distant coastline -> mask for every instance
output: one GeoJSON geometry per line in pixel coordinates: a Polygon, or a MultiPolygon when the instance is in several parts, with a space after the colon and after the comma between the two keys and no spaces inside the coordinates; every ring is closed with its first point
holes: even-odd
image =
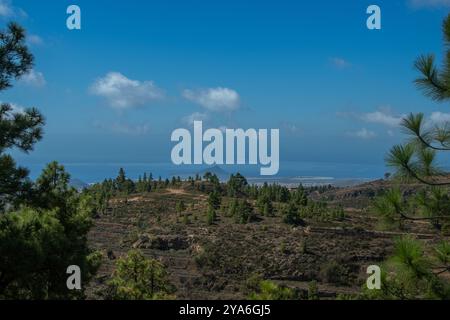
{"type": "MultiPolygon", "coordinates": [[[[152,173],[154,179],[164,179],[179,176],[183,179],[197,175],[203,176],[205,172],[209,171],[217,175],[221,181],[227,181],[231,174],[239,172],[246,177],[250,184],[276,183],[290,187],[301,185],[309,186],[332,185],[338,187],[351,186],[382,178],[387,169],[382,165],[378,165],[308,162],[290,162],[282,163],[280,173],[275,176],[262,176],[258,175],[257,169],[250,166],[175,166],[169,163],[63,163],[62,163],[73,179],[77,180],[78,184],[90,184],[100,182],[106,179],[115,178],[120,168],[124,168],[127,175],[131,179],[136,180],[145,173],[152,173]]],[[[46,163],[19,163],[30,169],[30,177],[36,180],[46,163]]]]}

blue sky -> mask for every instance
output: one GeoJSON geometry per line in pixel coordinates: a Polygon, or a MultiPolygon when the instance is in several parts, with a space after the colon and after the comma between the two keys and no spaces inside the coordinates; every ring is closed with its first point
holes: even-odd
{"type": "Polygon", "coordinates": [[[118,1],[95,0],[61,1],[43,0],[39,1],[3,0],[0,4],[0,20],[3,28],[8,21],[17,21],[27,29],[31,49],[37,59],[33,72],[10,89],[1,93],[1,101],[10,102],[19,107],[38,107],[47,119],[44,138],[29,155],[14,153],[21,163],[44,163],[55,159],[64,163],[90,162],[170,162],[170,135],[173,129],[181,127],[189,128],[191,119],[203,119],[207,126],[237,128],[280,128],[280,161],[341,162],[367,164],[381,164],[388,149],[403,139],[397,124],[401,116],[407,113],[421,111],[434,118],[448,116],[448,105],[431,102],[416,90],[412,82],[416,75],[412,65],[419,53],[435,53],[440,60],[443,51],[441,25],[450,8],[449,0],[345,1],[142,1],[138,0],[118,1]],[[382,30],[366,29],[366,7],[371,4],[380,5],[382,13],[382,30]],[[79,4],[82,14],[82,30],[66,29],[66,7],[71,4],[79,4]]]}

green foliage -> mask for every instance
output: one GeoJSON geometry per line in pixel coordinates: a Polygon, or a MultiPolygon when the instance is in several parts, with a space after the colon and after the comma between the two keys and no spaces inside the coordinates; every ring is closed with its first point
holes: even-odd
{"type": "Polygon", "coordinates": [[[272,202],[270,198],[267,194],[262,194],[258,197],[256,205],[259,211],[265,216],[273,216],[274,212],[274,210],[272,202]]]}
{"type": "Polygon", "coordinates": [[[308,200],[304,189],[302,185],[300,185],[295,191],[292,196],[292,200],[294,204],[298,207],[305,206],[307,206],[308,202],[308,200]]]}
{"type": "Polygon", "coordinates": [[[32,186],[32,182],[28,178],[28,170],[21,167],[16,167],[16,164],[12,157],[8,155],[0,155],[0,181],[2,182],[0,185],[0,211],[9,210],[13,208],[17,208],[19,204],[29,198],[32,186]]]}
{"type": "Polygon", "coordinates": [[[125,195],[129,195],[135,191],[135,186],[134,182],[130,179],[127,178],[125,172],[123,168],[120,168],[118,175],[115,180],[115,187],[118,192],[125,195]]]}
{"type": "Polygon", "coordinates": [[[258,273],[252,273],[246,280],[244,284],[244,292],[248,295],[258,291],[260,287],[260,283],[263,279],[262,275],[258,273]]]}
{"type": "Polygon", "coordinates": [[[67,199],[74,195],[76,193],[74,189],[69,187],[70,175],[65,170],[64,166],[60,165],[55,161],[53,161],[46,166],[36,181],[35,188],[38,195],[39,195],[35,200],[39,207],[46,208],[52,208],[57,207],[63,210],[67,203],[67,199]]]}
{"type": "MultiPolygon", "coordinates": [[[[47,212],[39,213],[32,209],[24,209],[20,211],[3,215],[0,218],[0,280],[0,297],[4,299],[12,298],[17,299],[30,299],[47,298],[47,293],[45,289],[48,283],[47,278],[54,275],[47,274],[46,276],[40,272],[35,272],[43,267],[48,261],[50,250],[60,245],[63,239],[63,228],[56,217],[55,212],[47,212]]],[[[49,283],[53,287],[58,285],[57,281],[56,283],[49,283]]],[[[61,269],[60,274],[65,270],[61,269]]]]}
{"type": "Polygon", "coordinates": [[[208,202],[209,206],[210,206],[215,210],[219,209],[221,204],[221,198],[219,192],[215,191],[214,191],[210,193],[208,197],[208,202]]]}
{"type": "Polygon", "coordinates": [[[229,180],[227,184],[227,190],[228,196],[233,197],[238,197],[243,195],[245,191],[245,187],[249,184],[248,183],[244,176],[243,176],[239,173],[235,174],[237,175],[231,175],[229,180]]]}
{"type": "MultiPolygon", "coordinates": [[[[45,168],[35,184],[28,179],[28,169],[17,167],[11,156],[4,153],[7,149],[15,148],[24,152],[31,151],[35,143],[42,138],[43,116],[35,109],[28,109],[22,112],[16,111],[8,104],[1,104],[0,109],[0,299],[74,299],[83,298],[83,290],[69,291],[66,285],[67,276],[66,271],[68,266],[77,264],[81,269],[82,282],[86,283],[99,266],[99,255],[90,251],[87,245],[87,233],[92,223],[91,218],[93,213],[92,200],[87,194],[79,194],[68,185],[70,177],[58,163],[52,162],[45,168]]],[[[0,90],[10,87],[12,81],[31,70],[33,59],[25,44],[25,31],[15,24],[9,24],[7,31],[0,31],[0,90]]]]}
{"type": "Polygon", "coordinates": [[[204,176],[204,179],[213,186],[213,190],[218,193],[220,193],[221,189],[220,181],[217,175],[213,174],[210,172],[206,172],[204,176]]]}
{"type": "MultiPolygon", "coordinates": [[[[450,86],[449,82],[450,74],[450,58],[447,53],[444,57],[443,68],[440,70],[436,67],[434,55],[422,55],[416,60],[415,65],[416,69],[420,72],[422,76],[415,80],[416,85],[428,96],[434,100],[439,101],[443,101],[450,98],[450,86]]],[[[450,43],[450,16],[447,16],[443,24],[443,31],[446,49],[450,43]]]]}
{"type": "Polygon", "coordinates": [[[42,128],[44,124],[44,117],[35,109],[28,109],[23,112],[13,110],[13,108],[8,103],[2,103],[0,106],[0,120],[1,132],[2,134],[0,140],[0,153],[3,153],[7,149],[15,147],[22,151],[27,152],[32,151],[34,144],[42,138],[42,128]]]}
{"type": "Polygon", "coordinates": [[[114,193],[112,180],[106,180],[100,184],[96,184],[87,189],[83,190],[83,193],[91,198],[92,204],[95,214],[105,214],[108,207],[109,201],[114,193]]]}
{"type": "Polygon", "coordinates": [[[391,227],[397,224],[398,228],[402,226],[401,222],[403,221],[399,218],[404,206],[402,195],[398,188],[394,188],[386,191],[384,195],[377,197],[374,201],[373,206],[374,212],[381,217],[383,225],[387,227],[389,226],[391,227]]]}
{"type": "Polygon", "coordinates": [[[239,201],[235,198],[229,203],[228,208],[227,216],[228,215],[230,217],[236,217],[238,213],[239,201]]]}
{"type": "Polygon", "coordinates": [[[131,250],[124,256],[118,259],[116,263],[116,268],[111,279],[108,283],[110,290],[109,296],[106,298],[117,300],[156,300],[171,299],[172,288],[168,280],[168,274],[164,267],[158,260],[152,259],[147,259],[139,250],[131,250]]]}
{"type": "Polygon", "coordinates": [[[319,300],[319,295],[318,290],[317,281],[313,280],[314,281],[309,282],[308,287],[308,292],[307,294],[308,300],[319,300]]]}
{"type": "Polygon", "coordinates": [[[336,220],[344,220],[346,216],[345,211],[342,205],[340,205],[332,211],[332,218],[336,220]]]}
{"type": "Polygon", "coordinates": [[[176,211],[177,213],[181,213],[185,211],[186,209],[185,203],[181,200],[176,203],[176,211]]]}
{"type": "Polygon", "coordinates": [[[91,209],[87,198],[73,194],[66,201],[63,208],[24,208],[16,212],[7,213],[0,216],[0,298],[9,299],[62,299],[79,298],[83,297],[83,291],[69,291],[66,286],[66,268],[70,265],[78,265],[82,271],[83,281],[88,281],[98,267],[98,261],[91,256],[91,252],[87,245],[86,235],[91,225],[91,209]]]}
{"type": "Polygon", "coordinates": [[[5,31],[0,31],[0,40],[1,44],[0,51],[0,91],[11,87],[12,80],[16,79],[29,72],[33,65],[33,56],[29,51],[26,45],[25,36],[25,30],[20,26],[14,23],[10,23],[5,31]]]}
{"type": "Polygon", "coordinates": [[[283,216],[283,221],[288,224],[295,225],[304,225],[304,221],[300,218],[300,216],[298,208],[295,203],[292,200],[283,210],[282,212],[283,216]]]}
{"type": "Polygon", "coordinates": [[[238,223],[244,224],[248,223],[252,221],[254,217],[254,213],[253,208],[249,201],[245,199],[240,201],[239,200],[235,215],[235,221],[238,223]]]}
{"type": "Polygon", "coordinates": [[[381,290],[366,290],[365,295],[367,298],[388,299],[450,299],[450,284],[446,278],[441,276],[442,272],[449,269],[448,261],[449,247],[448,243],[442,243],[435,247],[431,255],[426,253],[424,248],[421,242],[410,237],[405,237],[396,239],[394,255],[383,264],[381,277],[382,283],[381,290]],[[436,264],[439,260],[440,264],[436,264]]]}
{"type": "Polygon", "coordinates": [[[295,292],[291,289],[286,287],[282,287],[271,281],[267,280],[261,280],[259,284],[257,291],[250,294],[249,297],[250,300],[292,300],[296,298],[295,292]]]}
{"type": "Polygon", "coordinates": [[[273,206],[271,201],[269,201],[264,204],[263,212],[262,210],[264,216],[273,216],[274,210],[273,206]]]}
{"type": "Polygon", "coordinates": [[[420,191],[415,198],[415,203],[419,209],[419,213],[424,217],[428,217],[433,225],[439,230],[441,226],[440,222],[443,218],[445,220],[450,217],[450,198],[448,194],[448,190],[442,188],[436,187],[433,187],[420,191]]]}
{"type": "Polygon", "coordinates": [[[207,223],[208,225],[212,225],[215,221],[217,217],[214,208],[212,206],[208,206],[207,217],[207,223]]]}
{"type": "Polygon", "coordinates": [[[383,195],[376,198],[373,204],[374,211],[381,217],[384,226],[397,227],[402,228],[405,220],[429,220],[438,231],[442,228],[441,220],[446,220],[450,218],[450,198],[447,190],[439,187],[429,187],[418,191],[416,195],[406,200],[399,188],[388,189],[383,195]]]}
{"type": "MultiPolygon", "coordinates": [[[[387,158],[387,164],[397,169],[396,177],[415,179],[428,187],[419,191],[415,197],[405,198],[399,189],[388,190],[384,195],[376,199],[374,205],[375,210],[387,225],[398,222],[400,228],[404,220],[428,220],[439,230],[441,226],[440,220],[449,218],[450,203],[448,194],[448,190],[441,188],[447,183],[434,179],[441,173],[434,165],[437,150],[446,150],[448,132],[442,129],[424,130],[423,114],[414,115],[410,114],[402,123],[404,128],[413,138],[406,145],[393,146],[387,158]],[[439,142],[441,147],[434,146],[433,141],[439,142]]],[[[431,253],[426,251],[421,242],[409,237],[404,237],[396,241],[394,255],[384,263],[382,270],[382,290],[366,290],[365,295],[369,298],[392,299],[448,299],[450,295],[450,284],[442,275],[450,271],[448,258],[450,251],[450,246],[444,242],[431,249],[431,253]]],[[[430,65],[433,59],[423,59],[419,62],[423,72],[429,73],[430,79],[434,77],[435,70],[430,65]]]]}
{"type": "MultiPolygon", "coordinates": [[[[427,185],[439,186],[440,185],[449,185],[449,182],[440,180],[435,178],[442,173],[435,165],[436,151],[450,151],[450,132],[448,124],[431,126],[427,126],[425,122],[423,113],[415,114],[412,113],[403,119],[401,124],[404,130],[411,138],[407,144],[394,146],[387,157],[387,164],[393,167],[397,170],[397,176],[412,178],[417,180],[427,185]]],[[[428,96],[435,100],[440,101],[448,100],[450,97],[450,82],[448,81],[450,74],[450,50],[448,50],[450,26],[450,15],[448,15],[444,22],[444,39],[447,51],[444,60],[444,66],[441,71],[436,68],[433,55],[422,55],[415,61],[415,66],[421,75],[415,82],[420,89],[428,96]]]]}
{"type": "Polygon", "coordinates": [[[448,242],[442,242],[440,243],[434,247],[434,254],[437,261],[439,263],[444,266],[446,266],[450,265],[450,243],[448,242]]]}
{"type": "Polygon", "coordinates": [[[136,192],[140,193],[144,193],[152,191],[153,179],[151,172],[148,178],[146,173],[145,172],[142,179],[140,176],[134,188],[136,192]]]}
{"type": "MultiPolygon", "coordinates": [[[[17,167],[15,162],[11,156],[3,153],[8,149],[15,148],[24,152],[28,152],[32,150],[34,144],[42,138],[42,127],[44,124],[44,117],[35,109],[28,109],[23,112],[13,111],[12,107],[8,104],[0,104],[0,111],[0,190],[0,211],[13,207],[17,208],[18,203],[22,202],[29,198],[32,184],[28,178],[28,170],[22,167],[17,167]]],[[[9,82],[6,72],[2,64],[7,62],[0,62],[0,89],[5,86],[5,82],[9,82]]],[[[0,48],[0,56],[3,56],[2,52],[11,50],[2,46],[0,48]]],[[[0,32],[0,38],[4,37],[4,34],[0,32]]]]}
{"type": "Polygon", "coordinates": [[[297,206],[298,214],[299,218],[304,219],[310,219],[321,222],[337,221],[341,221],[345,219],[345,211],[341,205],[334,207],[328,207],[326,203],[322,202],[308,201],[307,205],[303,206],[297,206]]]}

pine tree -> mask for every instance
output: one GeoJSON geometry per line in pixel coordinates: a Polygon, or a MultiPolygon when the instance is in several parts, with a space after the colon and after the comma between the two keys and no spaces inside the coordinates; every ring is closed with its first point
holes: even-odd
{"type": "Polygon", "coordinates": [[[248,183],[244,176],[243,176],[239,173],[235,174],[237,175],[231,175],[229,180],[227,184],[227,190],[228,196],[233,197],[237,197],[243,195],[245,191],[245,187],[249,184],[248,183]]]}
{"type": "Polygon", "coordinates": [[[264,208],[263,212],[264,216],[273,216],[274,209],[271,201],[269,201],[264,204],[264,208]]]}
{"type": "Polygon", "coordinates": [[[110,293],[108,298],[118,300],[152,300],[173,298],[170,295],[173,291],[168,279],[168,274],[163,265],[158,260],[152,259],[147,259],[140,251],[132,250],[125,256],[118,259],[116,265],[116,269],[111,280],[108,283],[110,293]]]}
{"type": "Polygon", "coordinates": [[[237,199],[235,197],[230,203],[228,209],[228,216],[230,217],[234,217],[238,214],[237,213],[239,207],[239,203],[237,199]]]}
{"type": "Polygon", "coordinates": [[[215,210],[219,209],[221,204],[221,199],[220,194],[216,191],[214,191],[210,193],[208,197],[208,204],[215,210]]]}
{"type": "Polygon", "coordinates": [[[207,217],[207,224],[210,225],[211,225],[215,222],[216,218],[216,212],[212,206],[208,206],[207,217]]]}
{"type": "Polygon", "coordinates": [[[301,184],[300,184],[296,191],[294,193],[292,197],[292,201],[294,201],[295,205],[298,206],[307,206],[308,202],[307,196],[306,195],[305,190],[301,184]]]}
{"type": "MultiPolygon", "coordinates": [[[[77,265],[81,268],[82,282],[87,283],[98,266],[100,258],[99,254],[91,252],[87,245],[87,234],[92,223],[92,216],[94,212],[93,200],[88,194],[80,194],[69,186],[70,177],[63,167],[55,162],[49,163],[35,183],[28,179],[28,169],[17,167],[12,157],[4,152],[13,148],[27,153],[33,150],[33,146],[42,138],[42,129],[44,125],[44,117],[35,109],[28,109],[22,112],[14,110],[9,104],[3,103],[0,107],[0,299],[75,299],[83,297],[84,290],[68,290],[66,285],[67,275],[65,271],[69,265],[77,265]]],[[[33,63],[33,57],[26,46],[25,31],[17,24],[9,24],[6,31],[0,31],[0,91],[11,87],[12,82],[31,70],[33,63]]]]}
{"type": "MultiPolygon", "coordinates": [[[[406,144],[393,146],[386,159],[388,165],[396,169],[394,179],[400,179],[406,181],[415,181],[424,185],[425,189],[414,198],[410,199],[405,198],[399,189],[390,190],[376,200],[374,206],[376,210],[389,225],[395,222],[401,227],[406,220],[420,220],[429,221],[440,231],[441,221],[450,222],[450,201],[446,187],[450,185],[450,181],[444,177],[444,173],[435,166],[437,152],[450,151],[450,129],[447,122],[443,125],[428,126],[425,122],[423,113],[410,114],[402,120],[402,126],[411,138],[406,144]]],[[[402,299],[433,298],[448,299],[450,295],[450,284],[447,280],[450,268],[450,246],[448,242],[443,242],[439,247],[432,250],[426,250],[438,254],[436,258],[430,257],[419,241],[409,238],[401,238],[396,243],[396,250],[393,257],[386,262],[383,271],[381,291],[367,293],[371,297],[402,299]]],[[[414,83],[430,98],[437,101],[449,101],[450,94],[450,14],[443,23],[443,29],[446,52],[442,70],[437,69],[433,55],[422,55],[415,61],[415,66],[421,75],[414,83]]]]}
{"type": "Polygon", "coordinates": [[[245,224],[252,221],[253,217],[253,208],[251,204],[245,199],[240,201],[236,211],[235,220],[238,223],[245,224]]]}
{"type": "MultiPolygon", "coordinates": [[[[22,167],[17,167],[13,158],[4,152],[7,150],[13,148],[27,153],[33,149],[34,144],[42,138],[42,128],[45,122],[43,117],[36,108],[28,109],[23,112],[19,112],[13,109],[11,105],[7,103],[1,103],[0,109],[0,212],[8,208],[16,207],[18,203],[26,200],[29,196],[31,186],[31,182],[28,178],[28,170],[22,167]]],[[[25,42],[25,30],[16,24],[10,23],[5,31],[0,31],[0,91],[10,88],[14,80],[19,78],[31,70],[33,66],[33,56],[29,51],[25,42]]]]}
{"type": "Polygon", "coordinates": [[[283,213],[283,221],[288,224],[295,225],[303,225],[304,221],[300,218],[299,209],[296,205],[294,201],[292,201],[284,208],[283,213]]]}

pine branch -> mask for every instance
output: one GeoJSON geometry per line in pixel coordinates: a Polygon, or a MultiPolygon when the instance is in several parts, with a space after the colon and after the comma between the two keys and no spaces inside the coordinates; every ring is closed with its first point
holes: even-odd
{"type": "Polygon", "coordinates": [[[419,78],[414,81],[417,86],[423,91],[425,95],[430,97],[435,100],[441,101],[448,98],[447,89],[441,79],[435,66],[434,59],[434,55],[421,55],[416,61],[414,65],[417,70],[422,73],[423,77],[419,78]]]}

